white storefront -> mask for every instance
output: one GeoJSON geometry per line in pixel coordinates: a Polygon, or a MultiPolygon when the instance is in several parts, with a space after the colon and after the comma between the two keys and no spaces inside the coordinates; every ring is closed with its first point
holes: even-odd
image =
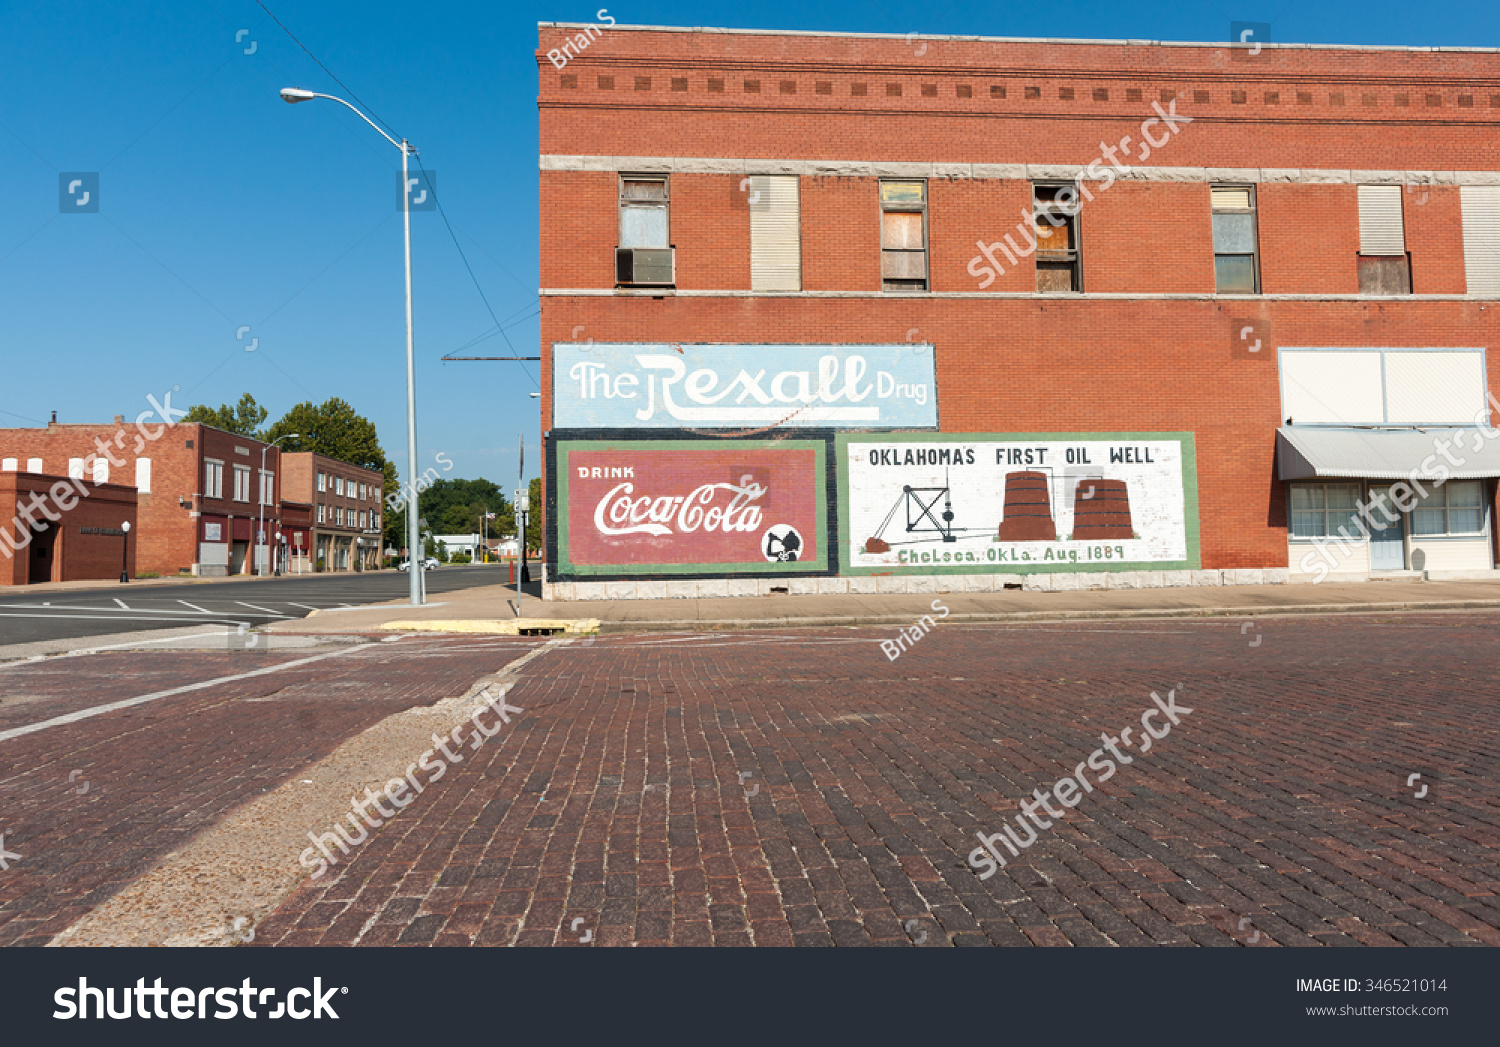
{"type": "Polygon", "coordinates": [[[1425,577],[1432,579],[1490,576],[1494,571],[1494,478],[1500,475],[1500,439],[1490,407],[1500,407],[1487,391],[1484,350],[1467,348],[1283,348],[1280,355],[1283,426],[1277,432],[1278,479],[1287,483],[1289,562],[1293,580],[1425,577]]]}

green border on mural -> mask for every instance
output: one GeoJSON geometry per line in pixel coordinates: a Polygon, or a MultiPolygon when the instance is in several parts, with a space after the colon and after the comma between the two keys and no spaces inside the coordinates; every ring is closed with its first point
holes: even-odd
{"type": "Polygon", "coordinates": [[[809,574],[828,571],[828,512],[826,490],[826,442],[822,440],[599,440],[560,440],[557,445],[558,537],[559,574],[601,577],[637,577],[643,572],[662,575],[680,574],[715,575],[809,574]],[[812,450],[815,454],[814,481],[814,513],[821,531],[815,544],[818,555],[814,558],[783,563],[770,562],[740,564],[726,563],[661,563],[646,561],[625,564],[581,565],[574,563],[569,556],[569,508],[570,502],[568,456],[571,451],[638,450],[662,451],[736,448],[747,450],[780,449],[812,450]]]}
{"type": "Polygon", "coordinates": [[[876,434],[835,434],[839,532],[838,574],[847,576],[965,574],[1093,573],[1126,570],[1180,570],[1201,568],[1200,529],[1194,433],[1188,432],[1026,433],[957,433],[891,432],[876,434]],[[927,564],[858,567],[851,565],[848,447],[859,444],[1066,441],[1071,440],[1106,441],[1178,441],[1181,449],[1186,559],[1179,561],[1121,561],[1092,564],[1032,562],[1012,565],[969,563],[950,566],[927,564]]]}

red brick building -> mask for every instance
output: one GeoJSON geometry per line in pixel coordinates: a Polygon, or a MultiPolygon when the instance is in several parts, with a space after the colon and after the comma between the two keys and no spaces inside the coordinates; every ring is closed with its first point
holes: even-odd
{"type": "Polygon", "coordinates": [[[48,582],[119,578],[124,571],[133,577],[137,571],[134,553],[139,533],[137,526],[137,494],[135,488],[113,483],[96,483],[53,475],[0,471],[0,541],[0,585],[22,585],[48,582]]]}
{"type": "Polygon", "coordinates": [[[311,452],[285,453],[285,489],[287,497],[311,505],[311,523],[304,549],[310,550],[314,566],[319,570],[340,571],[376,569],[381,565],[383,495],[384,474],[380,471],[353,465],[311,452]]]}
{"type": "Polygon", "coordinates": [[[263,512],[267,546],[273,545],[280,521],[279,500],[280,450],[265,443],[196,423],[162,424],[154,420],[130,424],[117,415],[113,424],[51,424],[43,429],[0,429],[0,474],[63,476],[135,488],[138,501],[138,527],[131,539],[134,571],[170,575],[186,572],[209,577],[254,570],[251,548],[263,512]]]}
{"type": "Polygon", "coordinates": [[[651,595],[738,592],[1191,584],[1491,572],[1495,555],[1494,367],[1500,308],[1500,54],[1488,50],[974,39],[542,24],[539,28],[543,425],[547,456],[548,578],[562,595],[651,595]]]}

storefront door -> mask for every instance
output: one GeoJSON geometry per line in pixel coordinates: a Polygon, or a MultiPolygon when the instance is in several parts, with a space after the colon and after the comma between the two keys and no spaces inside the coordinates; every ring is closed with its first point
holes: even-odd
{"type": "Polygon", "coordinates": [[[1376,508],[1370,515],[1370,567],[1371,571],[1390,570],[1401,570],[1405,567],[1403,518],[1392,501],[1388,489],[1371,490],[1372,509],[1374,500],[1378,498],[1397,516],[1395,522],[1388,522],[1384,514],[1376,508]]]}

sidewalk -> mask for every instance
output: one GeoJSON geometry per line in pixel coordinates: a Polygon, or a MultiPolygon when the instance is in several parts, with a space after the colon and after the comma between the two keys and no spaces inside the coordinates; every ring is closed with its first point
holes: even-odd
{"type": "MultiPolygon", "coordinates": [[[[1270,615],[1500,608],[1500,581],[1452,581],[1415,583],[1298,584],[1061,592],[941,593],[918,595],[779,595],[763,597],[605,601],[544,601],[526,597],[523,617],[547,622],[599,619],[601,633],[835,626],[907,625],[924,614],[940,615],[931,606],[936,599],[949,609],[948,623],[1224,616],[1246,618],[1270,615]]],[[[404,602],[319,611],[305,619],[271,624],[265,630],[280,633],[343,633],[377,631],[389,623],[433,622],[433,631],[490,632],[476,622],[514,623],[513,588],[490,585],[447,594],[425,607],[414,608],[404,602]]]]}

